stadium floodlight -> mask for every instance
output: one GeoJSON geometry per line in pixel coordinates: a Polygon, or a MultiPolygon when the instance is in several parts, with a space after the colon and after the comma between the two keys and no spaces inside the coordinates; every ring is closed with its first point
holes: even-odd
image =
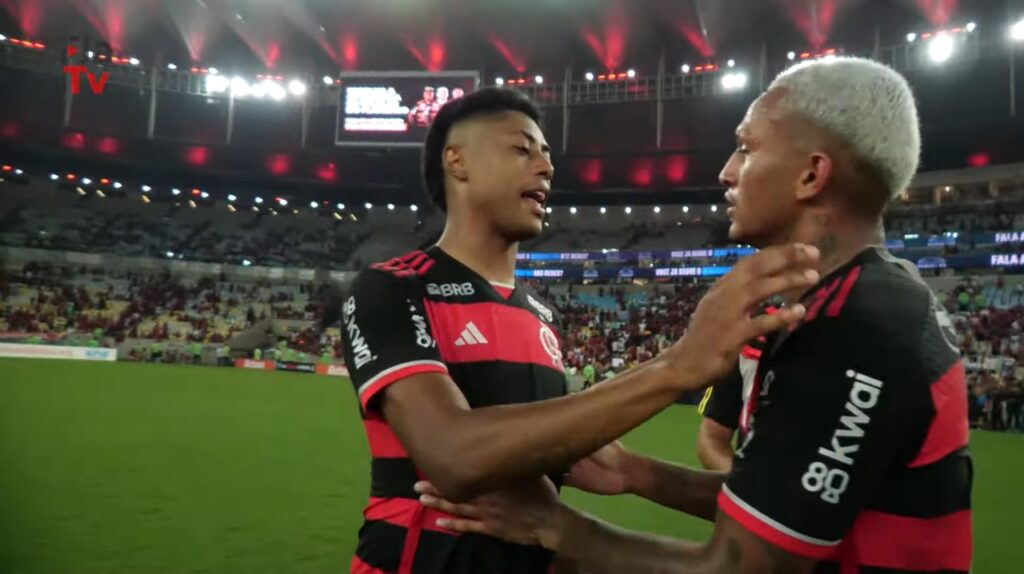
{"type": "Polygon", "coordinates": [[[165,254],[167,258],[172,258],[174,257],[174,253],[171,251],[167,251],[165,254]]]}
{"type": "Polygon", "coordinates": [[[727,66],[730,68],[734,68],[735,66],[735,60],[733,59],[729,59],[727,62],[727,66]]]}
{"type": "Polygon", "coordinates": [[[296,79],[289,82],[288,87],[289,92],[293,95],[299,97],[305,95],[307,91],[307,87],[304,83],[296,79]]]}
{"type": "Polygon", "coordinates": [[[264,201],[262,197],[257,196],[257,197],[254,198],[254,202],[257,204],[262,204],[264,201]]]}
{"type": "Polygon", "coordinates": [[[23,170],[19,168],[14,170],[15,175],[23,175],[24,173],[24,171],[23,170]]]}
{"type": "Polygon", "coordinates": [[[219,70],[217,68],[211,67],[208,70],[209,74],[212,75],[217,75],[219,74],[219,70]]]}
{"type": "Polygon", "coordinates": [[[318,205],[316,201],[311,201],[310,204],[309,203],[311,209],[317,209],[318,207],[318,205]]]}
{"type": "Polygon", "coordinates": [[[151,191],[151,187],[147,185],[143,185],[142,184],[141,189],[143,193],[148,193],[151,191]]]}
{"type": "Polygon", "coordinates": [[[89,178],[83,178],[82,177],[81,182],[83,185],[90,185],[92,184],[92,180],[89,178]]]}
{"type": "Polygon", "coordinates": [[[570,213],[573,215],[577,214],[577,208],[575,207],[570,207],[570,213]]]}
{"type": "Polygon", "coordinates": [[[416,212],[418,211],[418,206],[414,204],[410,206],[411,211],[416,212]]]}
{"type": "Polygon", "coordinates": [[[908,43],[912,43],[916,41],[917,37],[916,33],[911,32],[907,34],[906,38],[908,43]]]}
{"type": "Polygon", "coordinates": [[[553,208],[549,206],[545,210],[547,214],[552,214],[553,212],[553,208]]]}
{"type": "Polygon", "coordinates": [[[333,84],[334,80],[331,76],[325,75],[322,79],[323,83],[328,86],[333,84]]]}
{"type": "Polygon", "coordinates": [[[287,96],[287,92],[285,88],[278,84],[272,82],[268,82],[267,87],[267,91],[269,96],[274,100],[279,101],[283,100],[287,96]]]}
{"type": "Polygon", "coordinates": [[[627,70],[627,77],[631,78],[635,78],[636,76],[636,72],[634,69],[631,69],[627,70]]]}
{"type": "Polygon", "coordinates": [[[345,209],[345,207],[346,207],[344,203],[337,203],[336,206],[337,210],[341,211],[345,209]]]}
{"type": "Polygon", "coordinates": [[[588,71],[585,75],[585,79],[588,81],[594,81],[595,77],[593,73],[588,71]]]}
{"type": "Polygon", "coordinates": [[[393,211],[395,209],[395,205],[391,203],[389,203],[388,205],[387,203],[387,208],[389,211],[393,211]]]}
{"type": "Polygon", "coordinates": [[[202,191],[200,197],[203,199],[208,199],[210,196],[208,192],[204,191],[202,191]]]}
{"type": "Polygon", "coordinates": [[[236,97],[245,97],[251,93],[252,89],[246,80],[240,77],[235,77],[230,82],[230,87],[232,95],[236,97]]]}
{"type": "Polygon", "coordinates": [[[682,210],[684,213],[688,213],[689,212],[689,208],[688,206],[684,206],[683,205],[682,210]]]}
{"type": "Polygon", "coordinates": [[[256,98],[265,98],[268,94],[268,88],[269,82],[264,81],[253,85],[250,90],[251,95],[256,98]]]}
{"type": "Polygon", "coordinates": [[[632,213],[632,208],[627,206],[628,207],[625,207],[624,211],[627,215],[632,213]]]}
{"type": "Polygon", "coordinates": [[[942,64],[949,60],[953,55],[955,48],[954,40],[950,35],[944,32],[940,32],[928,43],[928,54],[931,61],[937,64],[942,64]]]}
{"type": "Polygon", "coordinates": [[[140,60],[137,58],[133,57],[129,59],[129,63],[134,66],[138,66],[140,64],[140,60]]]}
{"type": "Polygon", "coordinates": [[[179,196],[181,193],[181,191],[177,188],[172,188],[171,193],[175,196],[179,196]]]}
{"type": "Polygon", "coordinates": [[[176,64],[172,63],[168,63],[167,65],[167,69],[172,70],[177,70],[177,68],[176,64]]]}
{"type": "Polygon", "coordinates": [[[287,207],[288,205],[288,200],[283,198],[278,198],[278,204],[283,207],[287,207]]]}
{"type": "Polygon", "coordinates": [[[233,202],[237,200],[237,196],[233,194],[229,194],[227,197],[227,198],[229,202],[233,202]]]}
{"type": "Polygon", "coordinates": [[[660,206],[656,206],[653,208],[653,212],[656,214],[660,213],[661,211],[661,210],[660,206]]]}
{"type": "Polygon", "coordinates": [[[241,263],[243,267],[244,266],[247,267],[252,265],[252,261],[248,259],[243,259],[241,263]]]}
{"type": "Polygon", "coordinates": [[[3,42],[7,40],[7,38],[5,35],[1,34],[0,35],[0,42],[3,42]]]}
{"type": "Polygon", "coordinates": [[[683,64],[681,68],[681,70],[683,74],[687,74],[690,72],[691,68],[689,64],[683,64]]]}
{"type": "Polygon", "coordinates": [[[1013,24],[1010,29],[1010,35],[1013,40],[1019,42],[1024,42],[1024,17],[1022,19],[1013,24]]]}
{"type": "Polygon", "coordinates": [[[974,22],[969,22],[965,27],[966,31],[968,32],[972,32],[976,30],[977,26],[978,25],[974,22]]]}
{"type": "Polygon", "coordinates": [[[501,77],[496,77],[495,82],[496,85],[499,86],[503,86],[505,82],[505,80],[501,77]]]}
{"type": "Polygon", "coordinates": [[[607,208],[602,206],[599,211],[600,211],[601,214],[606,214],[607,210],[607,208]]]}
{"type": "Polygon", "coordinates": [[[534,82],[537,84],[543,84],[544,80],[543,76],[537,74],[534,78],[534,82]]]}
{"type": "Polygon", "coordinates": [[[206,76],[206,88],[209,93],[223,93],[233,86],[232,82],[225,77],[219,76],[206,76]]]}
{"type": "Polygon", "coordinates": [[[717,212],[718,210],[718,206],[716,205],[712,205],[710,209],[712,213],[713,212],[717,212]]]}
{"type": "Polygon", "coordinates": [[[87,52],[87,56],[89,59],[93,59],[95,55],[95,53],[91,50],[87,52]]]}
{"type": "Polygon", "coordinates": [[[367,202],[367,203],[364,204],[365,209],[369,210],[373,207],[372,203],[367,202]]]}
{"type": "Polygon", "coordinates": [[[56,181],[59,179],[59,175],[54,173],[50,173],[52,174],[49,174],[49,179],[52,181],[56,181]]]}
{"type": "Polygon", "coordinates": [[[116,189],[120,189],[124,186],[119,182],[115,181],[112,186],[116,189]]]}
{"type": "Polygon", "coordinates": [[[789,51],[787,54],[787,59],[791,61],[796,59],[796,53],[793,51],[789,51]]]}
{"type": "Polygon", "coordinates": [[[742,72],[731,72],[733,73],[728,73],[723,76],[721,82],[724,89],[728,91],[735,91],[744,89],[748,83],[748,75],[742,72]]]}

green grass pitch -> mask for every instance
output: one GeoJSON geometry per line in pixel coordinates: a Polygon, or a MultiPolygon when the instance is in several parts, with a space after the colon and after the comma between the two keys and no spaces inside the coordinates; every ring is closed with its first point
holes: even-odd
{"type": "MultiPolygon", "coordinates": [[[[346,572],[368,487],[368,454],[352,388],[342,379],[293,374],[184,366],[0,360],[0,574],[328,574],[346,572]]],[[[1020,436],[977,432],[971,437],[977,470],[974,494],[976,574],[1020,573],[1024,552],[1018,528],[1024,518],[1024,440],[1020,436]]],[[[566,500],[625,527],[702,540],[711,532],[708,525],[631,497],[601,498],[567,490],[566,500]]],[[[697,415],[690,407],[673,407],[626,438],[626,443],[639,451],[692,464],[697,415]]]]}

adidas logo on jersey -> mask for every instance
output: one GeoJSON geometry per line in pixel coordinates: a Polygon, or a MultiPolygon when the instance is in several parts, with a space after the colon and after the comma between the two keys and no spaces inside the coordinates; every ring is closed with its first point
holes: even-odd
{"type": "Polygon", "coordinates": [[[488,341],[475,325],[473,322],[468,322],[462,332],[460,336],[455,342],[455,346],[459,347],[463,346],[487,344],[488,341]]]}

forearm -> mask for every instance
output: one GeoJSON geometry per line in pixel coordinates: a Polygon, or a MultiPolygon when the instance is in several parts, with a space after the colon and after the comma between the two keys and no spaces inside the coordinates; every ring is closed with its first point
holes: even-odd
{"type": "MultiPolygon", "coordinates": [[[[702,431],[698,436],[697,455],[705,469],[726,472],[731,469],[733,454],[731,446],[731,429],[727,430],[728,436],[718,436],[713,432],[703,432],[703,426],[702,431]]],[[[707,425],[707,420],[703,423],[707,425]]]]}
{"type": "Polygon", "coordinates": [[[464,498],[495,489],[515,480],[568,469],[573,463],[626,433],[674,402],[679,394],[679,385],[670,382],[676,373],[663,362],[656,359],[587,391],[552,400],[528,404],[490,407],[463,411],[449,424],[445,450],[459,457],[458,465],[465,474],[455,495],[464,498]]]}
{"type": "Polygon", "coordinates": [[[636,459],[629,465],[630,471],[627,487],[628,492],[657,503],[706,520],[714,521],[717,510],[716,500],[727,474],[723,472],[698,470],[664,461],[638,455],[634,455],[636,459]]]}
{"type": "Polygon", "coordinates": [[[655,535],[632,532],[616,527],[563,505],[559,511],[557,533],[543,542],[546,546],[556,551],[563,560],[570,560],[577,565],[579,571],[588,574],[619,574],[626,572],[633,574],[709,574],[717,572],[709,562],[709,556],[704,545],[655,535]]]}

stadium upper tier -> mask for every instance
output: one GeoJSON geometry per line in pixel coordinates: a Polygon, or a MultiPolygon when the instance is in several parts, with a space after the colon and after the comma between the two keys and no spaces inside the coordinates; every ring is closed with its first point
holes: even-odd
{"type": "MultiPolygon", "coordinates": [[[[191,189],[176,197],[151,198],[139,192],[108,196],[101,191],[45,181],[28,185],[0,184],[0,244],[7,246],[252,266],[343,270],[353,270],[429,244],[439,236],[443,222],[436,212],[393,206],[318,206],[284,204],[269,196],[262,203],[192,195],[191,189]]],[[[730,265],[737,254],[703,253],[708,248],[728,248],[726,211],[715,205],[673,205],[657,206],[551,207],[543,235],[522,245],[521,267],[610,263],[636,264],[639,259],[705,265],[730,265]],[[537,253],[575,254],[562,257],[530,256],[537,253]],[[674,251],[692,251],[688,253],[662,255],[674,251]]],[[[1016,252],[1021,245],[1019,230],[1024,230],[1024,207],[1017,192],[1006,190],[998,201],[961,194],[960,202],[929,206],[893,204],[886,222],[889,246],[906,257],[921,257],[1016,252]]]]}

